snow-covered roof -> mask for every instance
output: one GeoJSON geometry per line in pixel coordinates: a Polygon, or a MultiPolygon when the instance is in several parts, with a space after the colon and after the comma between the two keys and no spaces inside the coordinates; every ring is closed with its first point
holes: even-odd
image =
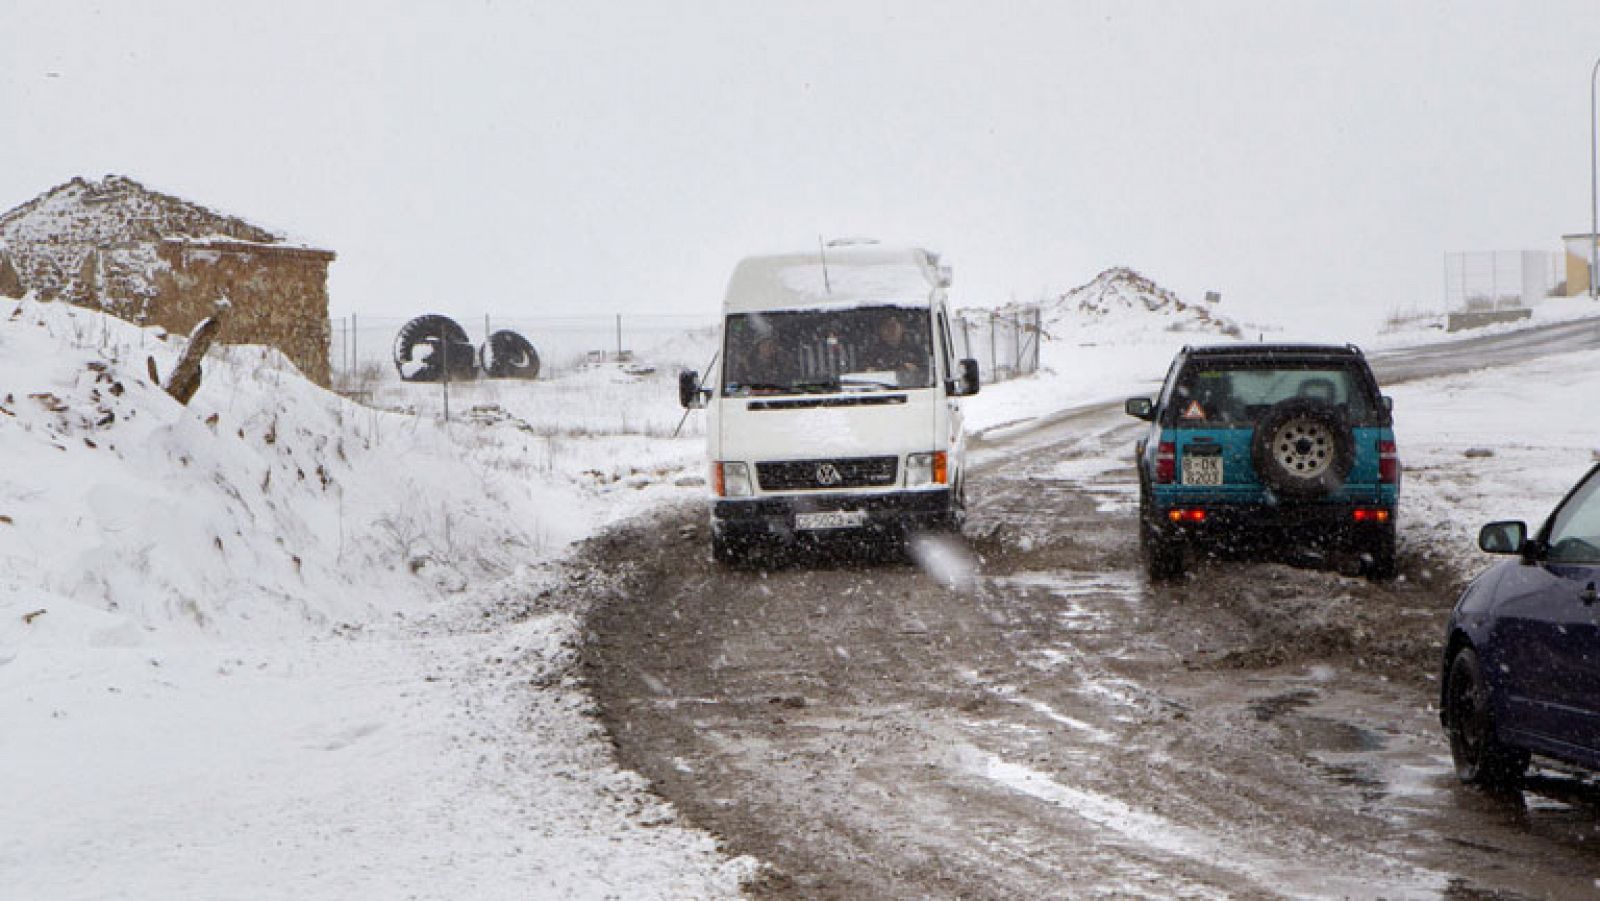
{"type": "Polygon", "coordinates": [[[0,216],[0,236],[13,245],[42,242],[103,244],[177,237],[201,237],[221,235],[240,240],[264,243],[283,243],[286,236],[183,199],[152,190],[125,176],[109,175],[99,182],[77,178],[55,187],[0,216]]]}
{"type": "Polygon", "coordinates": [[[332,254],[303,243],[289,241],[285,235],[171,195],[160,193],[124,176],[110,175],[99,181],[74,178],[5,213],[0,215],[0,237],[25,285],[47,296],[72,289],[88,256],[97,249],[130,254],[143,247],[144,269],[156,265],[151,248],[161,243],[177,241],[221,252],[249,247],[266,252],[311,254],[331,260],[332,254]]]}
{"type": "Polygon", "coordinates": [[[727,312],[733,312],[857,305],[864,302],[875,302],[926,305],[941,286],[941,274],[935,258],[922,248],[861,245],[826,249],[826,268],[820,251],[746,257],[737,265],[729,281],[724,307],[727,312]]]}

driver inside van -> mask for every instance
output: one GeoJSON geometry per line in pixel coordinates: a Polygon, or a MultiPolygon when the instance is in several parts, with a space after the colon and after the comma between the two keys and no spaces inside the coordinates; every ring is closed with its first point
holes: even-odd
{"type": "Polygon", "coordinates": [[[886,315],[878,323],[873,334],[873,341],[860,359],[858,368],[863,371],[894,372],[899,387],[912,387],[926,384],[927,351],[920,346],[920,342],[909,336],[902,317],[897,315],[886,315]]]}
{"type": "Polygon", "coordinates": [[[798,377],[799,371],[793,356],[785,351],[777,336],[771,332],[756,340],[753,346],[746,349],[740,368],[745,382],[766,385],[787,385],[798,377]]]}

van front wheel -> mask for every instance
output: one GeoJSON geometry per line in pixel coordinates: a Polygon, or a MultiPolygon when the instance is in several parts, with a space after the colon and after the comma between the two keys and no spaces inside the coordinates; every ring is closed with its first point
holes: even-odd
{"type": "Polygon", "coordinates": [[[736,565],[744,561],[745,555],[745,548],[743,542],[729,537],[713,528],[711,540],[713,559],[720,564],[731,565],[736,565]]]}
{"type": "Polygon", "coordinates": [[[956,488],[952,493],[949,508],[946,515],[945,527],[948,531],[959,534],[962,530],[967,518],[967,507],[964,477],[958,481],[956,488]]]}

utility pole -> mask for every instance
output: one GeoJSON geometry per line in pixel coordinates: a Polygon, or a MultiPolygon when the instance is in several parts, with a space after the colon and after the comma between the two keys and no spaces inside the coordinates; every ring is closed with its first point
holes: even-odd
{"type": "Polygon", "coordinates": [[[1591,300],[1595,300],[1597,296],[1597,245],[1600,245],[1600,205],[1596,198],[1596,132],[1597,128],[1596,113],[1596,79],[1600,77],[1600,58],[1597,59],[1591,74],[1591,101],[1590,105],[1591,119],[1590,135],[1591,141],[1591,231],[1588,237],[1589,251],[1589,292],[1591,300]]]}

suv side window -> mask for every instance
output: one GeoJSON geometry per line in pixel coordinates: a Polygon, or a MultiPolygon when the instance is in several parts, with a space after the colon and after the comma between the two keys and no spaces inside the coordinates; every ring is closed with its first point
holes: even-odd
{"type": "Polygon", "coordinates": [[[1173,360],[1166,375],[1161,392],[1158,397],[1156,407],[1159,421],[1169,421],[1171,417],[1166,414],[1173,397],[1176,381],[1175,376],[1185,359],[1180,355],[1173,360]]]}

